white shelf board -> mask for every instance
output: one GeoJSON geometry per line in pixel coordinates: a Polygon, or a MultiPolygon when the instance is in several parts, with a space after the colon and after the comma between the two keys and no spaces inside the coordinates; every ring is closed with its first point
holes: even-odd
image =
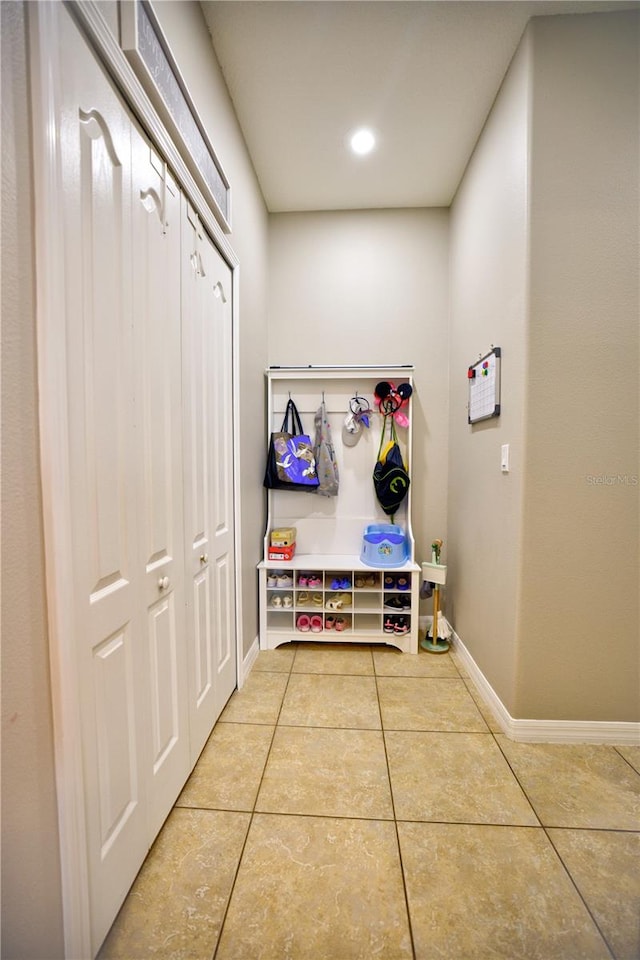
{"type": "Polygon", "coordinates": [[[362,561],[358,555],[334,554],[313,554],[297,554],[289,561],[262,560],[258,565],[258,569],[287,569],[312,571],[316,570],[339,571],[365,571],[371,573],[378,572],[383,574],[387,572],[420,572],[420,564],[410,561],[391,567],[375,567],[362,561]]]}

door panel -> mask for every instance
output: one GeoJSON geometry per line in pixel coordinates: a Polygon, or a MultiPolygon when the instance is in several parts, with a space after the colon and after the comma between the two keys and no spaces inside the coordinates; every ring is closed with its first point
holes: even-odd
{"type": "Polygon", "coordinates": [[[190,770],[187,676],[187,651],[185,642],[181,387],[180,194],[165,164],[157,157],[144,137],[132,125],[133,259],[133,293],[136,345],[136,421],[139,486],[138,508],[140,553],[146,614],[152,742],[149,764],[149,816],[151,836],[157,833],[186,779],[190,770]]]}
{"type": "Polygon", "coordinates": [[[101,858],[105,858],[126,827],[130,816],[135,813],[136,785],[138,778],[135,733],[135,698],[132,680],[131,645],[128,625],[95,648],[93,661],[94,667],[93,686],[95,693],[95,709],[97,721],[100,798],[100,824],[101,858]]]}
{"type": "Polygon", "coordinates": [[[71,543],[72,640],[78,665],[88,884],[92,949],[96,953],[236,681],[231,410],[231,274],[209,240],[182,216],[184,200],[166,165],[151,149],[65,8],[61,6],[59,62],[54,84],[62,99],[53,138],[58,146],[62,185],[65,334],[61,348],[59,412],[64,442],[60,444],[70,485],[71,543]]]}
{"type": "Polygon", "coordinates": [[[182,223],[183,245],[183,390],[185,422],[185,520],[186,569],[192,583],[187,592],[187,633],[192,639],[190,661],[190,708],[193,763],[236,684],[233,509],[232,384],[231,272],[203,230],[185,200],[182,223]]]}
{"type": "Polygon", "coordinates": [[[72,530],[77,655],[81,682],[78,694],[81,704],[92,944],[100,945],[148,849],[145,776],[147,699],[140,677],[145,674],[144,625],[138,598],[141,587],[137,550],[131,275],[131,205],[130,123],[128,116],[67,16],[63,18],[62,48],[64,109],[60,121],[66,276],[67,359],[66,403],[73,505],[72,530]]]}

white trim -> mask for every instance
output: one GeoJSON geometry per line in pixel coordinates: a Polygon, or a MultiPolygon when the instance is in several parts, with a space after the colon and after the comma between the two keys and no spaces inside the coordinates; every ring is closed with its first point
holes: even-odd
{"type": "Polygon", "coordinates": [[[95,0],[65,0],[65,5],[70,11],[105,65],[111,78],[121,90],[129,107],[137,117],[145,130],[167,162],[220,252],[233,269],[237,266],[238,260],[217,219],[188,168],[177,147],[106,22],[95,0]]]}
{"type": "Polygon", "coordinates": [[[149,0],[120,0],[120,45],[175,142],[182,145],[181,154],[209,198],[211,207],[226,233],[231,233],[231,192],[229,182],[199,114],[162,28],[149,0]],[[152,64],[146,59],[144,37],[152,37],[154,52],[164,61],[152,64]],[[208,180],[204,167],[207,160],[213,168],[211,175],[220,182],[220,203],[214,185],[208,180]],[[173,91],[173,102],[167,95],[167,82],[173,91]],[[164,89],[159,81],[163,76],[166,80],[164,89]],[[204,149],[196,159],[199,146],[204,149]]]}
{"type": "Polygon", "coordinates": [[[62,223],[60,146],[57,133],[60,70],[57,58],[60,49],[58,4],[28,4],[31,49],[32,113],[34,168],[39,419],[46,583],[61,876],[65,957],[91,957],[90,917],[83,767],[80,732],[82,728],[78,692],[80,684],[76,661],[71,537],[72,513],[69,471],[66,394],[59,386],[67,382],[66,364],[65,281],[64,246],[60,241],[62,223]]]}
{"type": "Polygon", "coordinates": [[[233,438],[233,473],[235,584],[236,672],[238,690],[242,688],[245,676],[243,658],[244,636],[243,625],[241,580],[242,560],[241,493],[241,463],[239,437],[240,399],[241,394],[240,383],[240,341],[239,306],[240,268],[237,264],[232,271],[232,383],[234,428],[232,432],[233,438]]]}
{"type": "Polygon", "coordinates": [[[257,635],[246,656],[242,662],[242,683],[239,683],[239,689],[240,689],[248,677],[251,671],[259,653],[259,637],[257,635]]]}
{"type": "Polygon", "coordinates": [[[581,744],[638,745],[640,741],[640,722],[542,720],[532,719],[518,719],[512,717],[456,632],[452,630],[452,637],[454,649],[486,703],[492,710],[503,732],[513,741],[522,742],[581,744]]]}

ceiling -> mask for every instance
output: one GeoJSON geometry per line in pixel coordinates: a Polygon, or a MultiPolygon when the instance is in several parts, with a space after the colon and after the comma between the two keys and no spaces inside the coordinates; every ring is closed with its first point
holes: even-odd
{"type": "Polygon", "coordinates": [[[202,0],[203,12],[267,205],[270,212],[397,207],[449,206],[530,16],[599,12],[640,7],[638,2],[567,2],[560,0],[340,0],[202,0]],[[378,148],[367,157],[354,158],[346,142],[349,133],[362,125],[371,127],[378,136],[378,148]]]}

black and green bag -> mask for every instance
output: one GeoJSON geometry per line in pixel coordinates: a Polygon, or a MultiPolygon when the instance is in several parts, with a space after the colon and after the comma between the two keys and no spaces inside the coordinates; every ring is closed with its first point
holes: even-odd
{"type": "Polygon", "coordinates": [[[386,416],[382,431],[377,461],[374,468],[373,477],[375,492],[384,512],[393,519],[395,513],[408,493],[410,483],[410,479],[404,464],[397,438],[393,416],[386,416]],[[387,419],[390,423],[390,436],[391,446],[383,456],[383,449],[385,442],[387,419]]]}

